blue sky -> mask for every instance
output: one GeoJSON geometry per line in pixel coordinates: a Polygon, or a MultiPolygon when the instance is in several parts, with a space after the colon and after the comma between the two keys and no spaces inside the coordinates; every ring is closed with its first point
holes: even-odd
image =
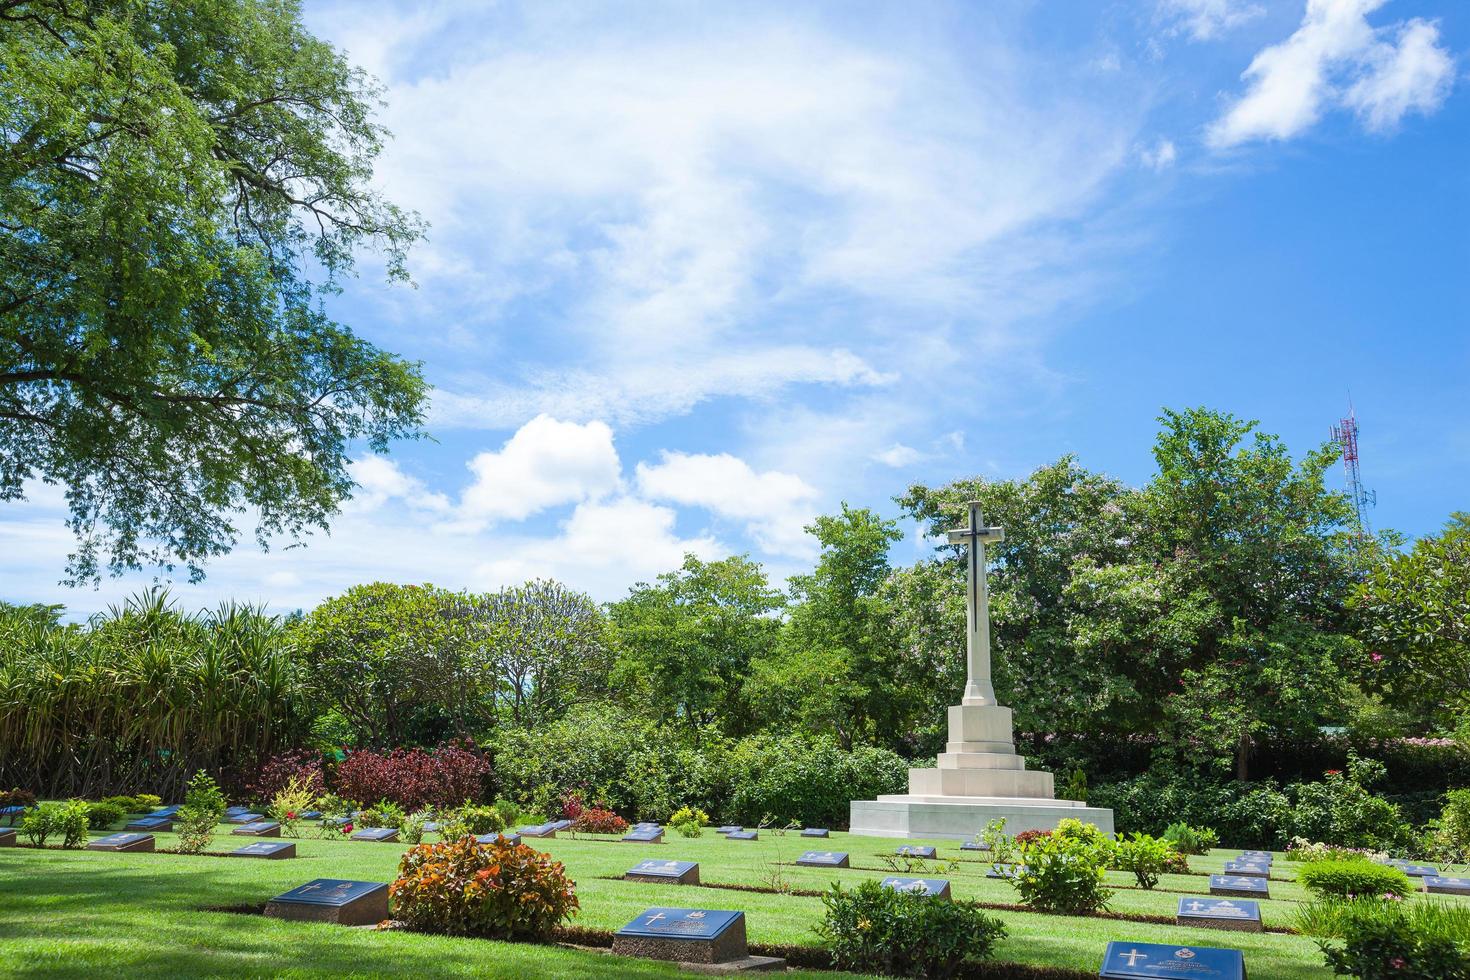
{"type": "MultiPolygon", "coordinates": [[[[176,587],[189,606],[231,595],[292,609],[374,578],[481,589],[551,575],[608,600],[695,553],[750,552],[780,578],[811,562],[802,524],[844,500],[895,513],[891,498],[912,481],[1016,477],[1065,453],[1132,483],[1148,479],[1158,410],[1202,404],[1260,420],[1299,453],[1323,441],[1352,396],[1361,423],[1364,481],[1380,495],[1373,523],[1421,535],[1470,502],[1470,111],[1465,94],[1470,5],[1403,0],[1142,0],[1138,2],[816,5],[306,2],[308,23],[383,81],[392,143],[378,173],[386,193],[429,219],[431,239],[414,254],[415,289],[386,286],[371,259],[331,311],[381,345],[422,361],[436,390],[429,441],[356,464],[362,490],[327,537],[267,554],[247,545],[214,565],[205,584],[176,587]]],[[[76,592],[56,587],[69,545],[56,496],[43,490],[0,511],[0,595],[94,609],[146,583],[143,575],[76,592]]],[[[924,546],[911,539],[895,557],[907,561],[924,546]]]]}

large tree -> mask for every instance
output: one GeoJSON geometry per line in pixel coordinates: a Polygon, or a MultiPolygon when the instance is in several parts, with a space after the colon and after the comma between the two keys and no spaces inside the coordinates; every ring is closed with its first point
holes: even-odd
{"type": "Polygon", "coordinates": [[[68,566],[72,580],[96,579],[101,570],[184,563],[197,578],[205,561],[234,545],[242,513],[252,514],[259,540],[322,528],[352,487],[345,463],[354,439],[382,452],[391,440],[419,432],[426,389],[417,367],[385,353],[326,316],[319,299],[351,271],[361,248],[381,250],[389,278],[404,279],[404,251],[420,233],[419,222],[372,191],[369,180],[385,134],[372,120],[377,91],[362,72],[305,30],[292,0],[2,0],[0,12],[0,500],[23,498],[33,479],[65,486],[78,547],[68,566]]]}
{"type": "Polygon", "coordinates": [[[1361,633],[1370,646],[1367,659],[1374,683],[1396,704],[1411,708],[1442,723],[1470,712],[1470,513],[1455,513],[1440,534],[1419,538],[1409,552],[1394,555],[1376,568],[1357,588],[1351,603],[1360,620],[1361,633]]]}

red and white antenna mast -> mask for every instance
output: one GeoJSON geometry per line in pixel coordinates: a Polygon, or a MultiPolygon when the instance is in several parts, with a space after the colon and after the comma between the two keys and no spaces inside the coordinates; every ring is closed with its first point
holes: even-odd
{"type": "Polygon", "coordinates": [[[1332,428],[1332,438],[1341,446],[1348,493],[1353,503],[1357,536],[1361,540],[1370,535],[1371,531],[1366,513],[1367,509],[1376,505],[1376,493],[1364,488],[1361,480],[1358,439],[1359,427],[1355,417],[1355,410],[1350,399],[1349,415],[1332,428]]]}

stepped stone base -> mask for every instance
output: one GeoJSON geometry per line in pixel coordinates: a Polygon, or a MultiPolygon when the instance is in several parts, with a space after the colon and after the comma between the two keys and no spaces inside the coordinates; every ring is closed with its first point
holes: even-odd
{"type": "Polygon", "coordinates": [[[935,768],[909,769],[908,794],[879,796],[877,800],[850,803],[850,827],[851,833],[890,838],[967,840],[980,833],[991,820],[1005,818],[1007,833],[1054,829],[1060,820],[1069,817],[1092,823],[1110,835],[1114,829],[1112,810],[1085,806],[1081,801],[1056,800],[1053,774],[1026,769],[1025,759],[1015,753],[1011,709],[1002,705],[958,705],[948,707],[948,742],[935,768]]]}
{"type": "Polygon", "coordinates": [[[1027,830],[1053,830],[1063,818],[1072,818],[1096,825],[1108,835],[1114,832],[1113,810],[1091,807],[1077,801],[1026,798],[968,797],[929,795],[888,795],[869,801],[853,801],[850,805],[850,831],[854,834],[887,838],[968,840],[981,832],[990,821],[1005,818],[1007,833],[1012,835],[1027,830]]]}

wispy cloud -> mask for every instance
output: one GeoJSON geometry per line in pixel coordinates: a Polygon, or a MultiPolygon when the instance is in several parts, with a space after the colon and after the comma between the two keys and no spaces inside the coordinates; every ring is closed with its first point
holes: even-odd
{"type": "Polygon", "coordinates": [[[1386,0],[1308,0],[1302,23],[1288,39],[1259,51],[1243,75],[1249,87],[1208,130],[1208,143],[1220,149],[1255,140],[1287,140],[1315,125],[1325,111],[1338,106],[1354,110],[1367,128],[1378,132],[1394,128],[1408,112],[1432,113],[1441,104],[1453,81],[1453,60],[1440,45],[1437,25],[1417,19],[1385,27],[1372,27],[1366,16],[1381,7],[1386,0]]]}

